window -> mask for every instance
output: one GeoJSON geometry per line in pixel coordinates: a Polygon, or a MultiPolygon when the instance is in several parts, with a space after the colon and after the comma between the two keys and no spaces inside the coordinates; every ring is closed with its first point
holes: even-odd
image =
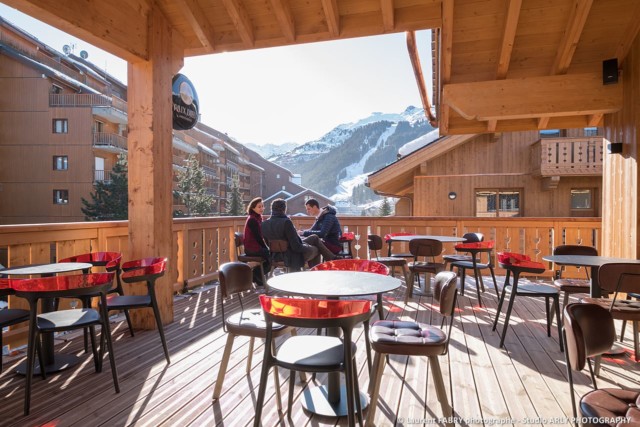
{"type": "Polygon", "coordinates": [[[571,210],[591,210],[593,205],[592,204],[592,193],[593,193],[591,189],[571,189],[571,210]]]}
{"type": "Polygon", "coordinates": [[[68,190],[53,190],[53,203],[56,204],[68,204],[68,190]]]}
{"type": "Polygon", "coordinates": [[[588,127],[584,128],[584,135],[585,137],[596,136],[598,135],[598,128],[596,127],[588,127]]]}
{"type": "Polygon", "coordinates": [[[64,171],[64,170],[68,170],[68,156],[53,156],[53,170],[64,171]]]}
{"type": "Polygon", "coordinates": [[[94,133],[99,133],[104,131],[104,123],[100,121],[96,120],[94,123],[94,133]]]}
{"type": "Polygon", "coordinates": [[[546,130],[541,130],[540,133],[540,137],[543,138],[552,138],[559,137],[561,136],[560,131],[559,129],[550,129],[546,130]]]}
{"type": "Polygon", "coordinates": [[[68,133],[68,120],[66,119],[53,119],[53,133],[68,133]]]}
{"type": "Polygon", "coordinates": [[[521,207],[521,194],[520,190],[502,189],[498,190],[476,190],[476,217],[511,217],[522,216],[521,207]]]}
{"type": "Polygon", "coordinates": [[[58,94],[62,93],[62,87],[61,87],[57,85],[53,84],[51,88],[51,93],[54,94],[58,94]]]}
{"type": "Polygon", "coordinates": [[[280,174],[276,174],[276,179],[280,179],[280,174]]]}

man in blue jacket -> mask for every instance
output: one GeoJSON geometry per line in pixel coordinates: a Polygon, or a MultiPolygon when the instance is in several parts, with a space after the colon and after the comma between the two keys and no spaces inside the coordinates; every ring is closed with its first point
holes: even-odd
{"type": "Polygon", "coordinates": [[[300,236],[304,237],[303,241],[312,244],[315,239],[321,239],[324,244],[334,255],[341,251],[342,246],[339,240],[342,234],[340,223],[336,215],[337,211],[334,207],[329,205],[320,209],[318,200],[312,198],[306,201],[305,205],[308,215],[316,217],[316,220],[310,229],[299,231],[300,236]]]}

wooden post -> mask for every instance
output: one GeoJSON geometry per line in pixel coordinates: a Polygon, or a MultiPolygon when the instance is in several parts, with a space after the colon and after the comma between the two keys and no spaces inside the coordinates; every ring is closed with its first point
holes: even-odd
{"type": "MultiPolygon", "coordinates": [[[[128,128],[129,226],[130,259],[156,256],[169,258],[168,273],[155,285],[163,324],[173,322],[173,285],[177,278],[177,254],[174,249],[172,226],[172,112],[171,89],[173,75],[182,67],[183,59],[182,41],[176,33],[171,31],[169,23],[157,7],[152,7],[148,15],[149,61],[129,62],[128,73],[128,103],[129,107],[128,128]]],[[[132,318],[135,326],[151,330],[156,326],[152,310],[132,310],[132,318]]],[[[146,294],[146,286],[136,286],[126,291],[135,294],[146,294]]]]}

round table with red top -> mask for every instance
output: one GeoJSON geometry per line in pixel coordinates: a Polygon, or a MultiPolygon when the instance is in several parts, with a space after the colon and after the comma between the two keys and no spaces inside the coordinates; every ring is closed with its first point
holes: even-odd
{"type": "MultiPolygon", "coordinates": [[[[393,277],[373,273],[353,271],[331,271],[309,271],[289,273],[275,276],[268,280],[268,291],[278,291],[290,295],[333,298],[366,296],[392,291],[400,287],[402,281],[393,277]]],[[[303,407],[309,411],[319,415],[339,417],[347,415],[346,391],[344,386],[340,386],[340,374],[332,371],[328,376],[328,384],[323,386],[304,389],[303,407]]],[[[363,410],[368,403],[366,393],[360,392],[363,410]]],[[[326,333],[339,337],[340,330],[330,330],[326,333]]]]}

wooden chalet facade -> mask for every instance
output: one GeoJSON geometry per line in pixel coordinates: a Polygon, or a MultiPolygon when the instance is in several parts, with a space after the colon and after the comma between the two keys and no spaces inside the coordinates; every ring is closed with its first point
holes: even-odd
{"type": "Polygon", "coordinates": [[[534,131],[446,136],[432,142],[368,176],[368,186],[379,193],[399,197],[395,215],[412,216],[518,217],[599,217],[601,212],[603,138],[598,128],[586,128],[541,133],[534,131]]]}

